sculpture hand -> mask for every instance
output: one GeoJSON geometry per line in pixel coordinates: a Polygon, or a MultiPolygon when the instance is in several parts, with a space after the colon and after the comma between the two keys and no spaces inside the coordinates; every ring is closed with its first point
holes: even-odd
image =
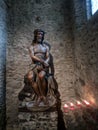
{"type": "Polygon", "coordinates": [[[44,65],[45,67],[49,67],[49,64],[48,63],[44,61],[44,65]]]}

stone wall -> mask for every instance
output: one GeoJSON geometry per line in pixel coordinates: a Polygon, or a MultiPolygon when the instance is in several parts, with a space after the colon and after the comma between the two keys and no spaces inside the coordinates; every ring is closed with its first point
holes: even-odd
{"type": "Polygon", "coordinates": [[[86,0],[73,0],[71,3],[71,12],[72,18],[71,20],[73,36],[74,48],[75,60],[75,70],[74,75],[75,73],[75,80],[76,80],[74,85],[75,87],[75,92],[78,99],[80,98],[84,98],[89,99],[90,98],[95,101],[94,97],[96,97],[97,93],[96,89],[97,89],[97,52],[97,40],[98,42],[97,35],[97,29],[96,29],[98,25],[97,26],[98,16],[98,12],[93,16],[91,16],[90,3],[86,3],[86,0]],[[92,97],[89,97],[89,95],[92,95],[92,97]],[[89,12],[89,16],[88,18],[88,14],[89,12]],[[86,93],[90,93],[88,94],[84,94],[86,93]],[[90,87],[85,87],[88,86],[90,87]],[[85,90],[85,93],[84,92],[85,90]],[[93,91],[95,92],[92,92],[93,91]],[[88,95],[88,98],[87,97],[88,95]]]}
{"type": "Polygon", "coordinates": [[[75,91],[78,97],[79,95],[82,98],[92,102],[96,104],[98,103],[96,99],[97,99],[98,91],[98,80],[97,82],[98,74],[98,67],[97,69],[98,63],[98,56],[97,58],[98,52],[98,43],[97,45],[98,39],[97,37],[98,33],[98,29],[97,31],[98,25],[98,12],[95,13],[90,19],[85,22],[80,30],[76,32],[75,43],[75,52],[76,70],[76,83],[75,81],[76,91],[75,91]]]}
{"type": "MultiPolygon", "coordinates": [[[[73,29],[74,35],[74,41],[75,49],[74,47],[75,55],[75,74],[76,80],[74,85],[75,87],[75,91],[77,100],[81,100],[80,101],[83,105],[83,99],[88,101],[90,104],[90,106],[86,107],[83,106],[79,108],[76,107],[78,106],[74,103],[76,108],[73,110],[68,109],[68,113],[67,111],[66,113],[67,109],[65,109],[64,118],[65,123],[68,130],[74,130],[72,129],[79,130],[87,130],[89,129],[94,130],[92,129],[97,130],[98,128],[98,124],[97,126],[98,119],[97,121],[98,114],[95,112],[98,112],[98,29],[97,31],[98,25],[98,10],[90,19],[85,21],[86,22],[81,23],[81,27],[77,29],[76,27],[75,29],[76,23],[74,23],[74,31],[73,29]],[[96,117],[92,117],[96,115],[96,117]]],[[[75,17],[75,14],[74,15],[75,17]]]]}
{"type": "MultiPolygon", "coordinates": [[[[59,86],[59,89],[61,96],[62,107],[66,101],[71,101],[74,99],[85,99],[94,103],[97,103],[97,98],[98,92],[97,88],[98,84],[97,78],[98,70],[97,68],[98,62],[97,54],[98,44],[97,45],[98,39],[97,37],[98,33],[98,11],[94,16],[87,20],[87,16],[86,11],[87,11],[86,4],[86,0],[50,0],[28,0],[30,1],[24,0],[19,1],[15,0],[8,0],[8,11],[9,15],[8,28],[9,37],[7,47],[7,65],[6,69],[7,71],[6,75],[7,81],[6,88],[7,114],[8,124],[10,125],[14,124],[17,120],[18,110],[18,97],[17,99],[18,94],[23,87],[23,80],[24,76],[30,68],[31,60],[28,53],[28,47],[31,43],[33,38],[33,31],[37,28],[41,28],[46,31],[45,41],[48,41],[52,47],[51,52],[54,58],[55,72],[55,76],[59,86]]],[[[71,118],[66,119],[66,115],[64,118],[65,122],[70,120],[69,119],[73,122],[74,120],[78,121],[72,113],[70,116],[71,118]]],[[[80,114],[79,117],[80,119],[80,114]]]]}
{"type": "Polygon", "coordinates": [[[7,100],[6,98],[7,104],[7,114],[8,124],[13,123],[11,124],[15,123],[18,112],[17,110],[18,106],[18,97],[17,99],[18,94],[23,87],[23,80],[24,76],[30,68],[31,59],[30,59],[27,47],[31,44],[33,37],[33,33],[34,29],[39,28],[41,28],[46,31],[46,34],[45,41],[48,41],[51,45],[52,46],[51,53],[52,53],[54,58],[55,72],[55,76],[59,86],[59,90],[61,95],[62,106],[63,106],[66,100],[70,100],[75,97],[74,86],[74,52],[73,53],[74,46],[72,42],[72,36],[73,36],[71,32],[72,29],[70,25],[71,20],[70,9],[70,1],[68,0],[44,0],[20,0],[22,1],[12,0],[14,1],[9,0],[8,5],[9,9],[8,14],[9,12],[9,23],[8,21],[9,27],[8,31],[9,33],[9,41],[7,45],[7,71],[6,78],[7,76],[6,93],[7,100]]]}
{"type": "Polygon", "coordinates": [[[0,0],[0,129],[4,129],[3,128],[5,122],[5,118],[4,120],[5,116],[5,81],[6,83],[5,78],[5,72],[6,64],[5,66],[6,60],[6,49],[7,35],[6,20],[6,5],[4,1],[2,0],[0,0]]]}
{"type": "Polygon", "coordinates": [[[94,113],[95,116],[98,106],[98,100],[97,102],[98,96],[98,80],[97,82],[98,76],[98,67],[97,69],[98,63],[98,39],[98,29],[97,31],[98,25],[98,10],[88,21],[87,17],[86,6],[86,1],[82,0],[73,0],[72,8],[71,9],[72,19],[71,25],[72,23],[72,31],[74,36],[73,41],[74,45],[75,63],[75,73],[74,71],[75,76],[75,80],[74,84],[75,88],[76,99],[83,103],[83,99],[86,100],[91,103],[91,108],[89,107],[91,110],[89,111],[85,109],[89,109],[87,107],[83,108],[77,108],[76,102],[72,102],[74,103],[74,110],[70,110],[70,108],[68,108],[68,112],[66,112],[67,110],[67,108],[65,108],[64,119],[67,129],[70,130],[74,129],[77,130],[81,130],[85,129],[86,130],[90,128],[92,129],[90,130],[97,129],[98,129],[97,122],[96,118],[93,122],[92,118],[94,113]],[[92,111],[93,111],[93,115],[92,113],[89,112],[92,111]],[[91,124],[92,122],[92,126],[91,124]],[[82,123],[82,127],[81,125],[82,123]]]}
{"type": "Polygon", "coordinates": [[[77,32],[81,31],[80,30],[83,26],[83,24],[84,26],[86,21],[87,21],[86,5],[86,0],[74,0],[72,1],[73,3],[72,7],[73,5],[73,9],[71,13],[73,18],[73,24],[74,38],[77,38],[77,36],[75,36],[77,32]]]}

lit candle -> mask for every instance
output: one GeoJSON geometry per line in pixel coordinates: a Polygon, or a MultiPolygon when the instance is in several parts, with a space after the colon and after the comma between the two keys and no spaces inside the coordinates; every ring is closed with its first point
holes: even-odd
{"type": "Polygon", "coordinates": [[[64,112],[67,113],[68,111],[68,107],[70,107],[66,104],[64,104],[64,112]]]}
{"type": "Polygon", "coordinates": [[[89,106],[90,104],[88,101],[84,100],[83,101],[86,106],[89,106]]]}
{"type": "Polygon", "coordinates": [[[77,101],[77,105],[80,106],[82,105],[80,101],[77,101]]]}
{"type": "Polygon", "coordinates": [[[68,105],[66,104],[65,103],[64,108],[68,108],[68,105]]]}
{"type": "Polygon", "coordinates": [[[73,103],[70,103],[70,110],[74,110],[75,108],[73,103]]]}

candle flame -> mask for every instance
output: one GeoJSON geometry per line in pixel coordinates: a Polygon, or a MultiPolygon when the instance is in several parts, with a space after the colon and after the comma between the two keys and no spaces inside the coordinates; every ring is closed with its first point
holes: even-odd
{"type": "Polygon", "coordinates": [[[68,105],[66,104],[64,104],[64,108],[68,108],[68,105]]]}
{"type": "Polygon", "coordinates": [[[86,105],[90,105],[90,103],[88,101],[84,100],[84,102],[86,105]]]}
{"type": "Polygon", "coordinates": [[[81,105],[81,102],[79,101],[77,101],[77,105],[81,105]]]}
{"type": "Polygon", "coordinates": [[[69,106],[74,107],[74,104],[72,103],[69,104],[71,105],[69,106]]]}

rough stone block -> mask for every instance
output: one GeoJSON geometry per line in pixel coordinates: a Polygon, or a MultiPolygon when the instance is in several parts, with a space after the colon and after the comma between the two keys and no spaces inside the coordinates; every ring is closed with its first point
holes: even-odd
{"type": "Polygon", "coordinates": [[[58,120],[57,121],[58,115],[57,111],[48,112],[50,111],[47,112],[28,112],[30,113],[24,112],[19,112],[18,119],[19,124],[19,128],[22,130],[57,130],[58,120]]]}

